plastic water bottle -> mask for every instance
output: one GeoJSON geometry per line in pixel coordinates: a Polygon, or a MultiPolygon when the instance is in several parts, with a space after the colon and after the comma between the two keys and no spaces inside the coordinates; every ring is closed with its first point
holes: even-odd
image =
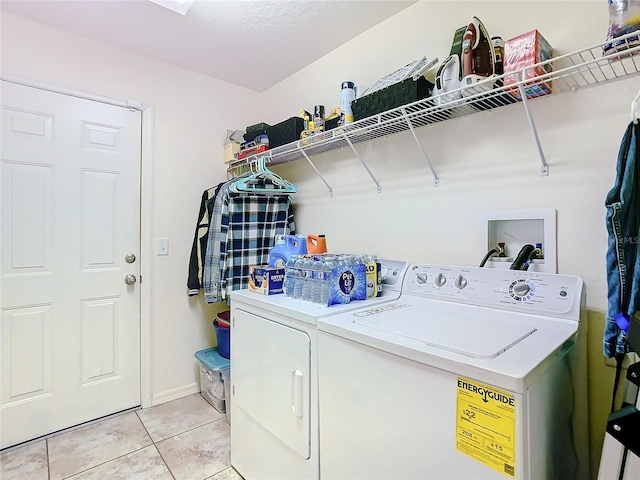
{"type": "Polygon", "coordinates": [[[295,263],[295,279],[293,287],[293,297],[298,299],[302,298],[302,293],[304,282],[303,276],[304,268],[306,261],[304,257],[300,255],[295,263]]]}
{"type": "Polygon", "coordinates": [[[297,260],[298,256],[293,254],[288,260],[285,266],[285,276],[283,288],[285,295],[292,297],[293,295],[293,287],[295,279],[295,264],[297,260]]]}
{"type": "Polygon", "coordinates": [[[320,303],[326,306],[328,304],[332,288],[330,275],[332,270],[336,264],[333,257],[329,257],[325,259],[321,268],[322,281],[319,282],[320,286],[320,303]]]}
{"type": "Polygon", "coordinates": [[[321,299],[321,292],[323,280],[322,269],[324,265],[325,261],[323,256],[316,256],[317,259],[314,263],[312,267],[312,278],[313,286],[311,292],[311,296],[310,300],[315,303],[320,303],[321,299]]]}
{"type": "Polygon", "coordinates": [[[313,268],[316,262],[311,258],[306,261],[305,268],[305,275],[302,295],[302,299],[308,301],[312,301],[313,291],[315,283],[313,276],[314,273],[313,268]]]}

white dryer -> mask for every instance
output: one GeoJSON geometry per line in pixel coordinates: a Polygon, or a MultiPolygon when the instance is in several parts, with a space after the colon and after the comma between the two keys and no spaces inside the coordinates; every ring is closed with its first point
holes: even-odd
{"type": "Polygon", "coordinates": [[[247,290],[231,292],[231,380],[232,386],[231,463],[245,479],[318,479],[320,475],[318,415],[317,323],[320,319],[365,307],[372,308],[389,303],[399,298],[402,284],[408,265],[404,262],[382,260],[384,276],[383,295],[372,299],[327,307],[282,295],[263,296],[247,290]]]}
{"type": "Polygon", "coordinates": [[[589,479],[586,371],[586,327],[583,280],[574,276],[436,265],[413,265],[407,273],[400,298],[380,308],[352,311],[318,320],[320,391],[321,474],[323,479],[545,479],[589,479]]]}

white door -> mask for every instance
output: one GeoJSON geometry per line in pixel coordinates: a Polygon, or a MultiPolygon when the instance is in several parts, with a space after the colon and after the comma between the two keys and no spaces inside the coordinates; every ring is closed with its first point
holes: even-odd
{"type": "Polygon", "coordinates": [[[1,93],[2,113],[1,175],[0,296],[1,315],[0,346],[1,350],[0,447],[5,447],[140,404],[140,284],[125,285],[125,276],[129,274],[139,279],[141,112],[2,81],[1,93]],[[135,261],[127,264],[126,254],[135,254],[135,261]]]}
{"type": "MultiPolygon", "coordinates": [[[[256,422],[303,458],[310,459],[310,339],[306,333],[241,310],[235,310],[231,335],[233,341],[232,352],[232,370],[234,390],[233,401],[236,407],[242,410],[256,422]]],[[[232,434],[242,431],[240,426],[232,423],[232,434]]]]}

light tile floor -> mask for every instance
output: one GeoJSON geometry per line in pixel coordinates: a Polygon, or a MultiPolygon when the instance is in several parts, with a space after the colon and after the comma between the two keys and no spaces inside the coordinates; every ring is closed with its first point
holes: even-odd
{"type": "Polygon", "coordinates": [[[200,395],[196,394],[154,407],[109,418],[44,440],[0,453],[0,479],[5,480],[60,480],[64,479],[83,480],[242,480],[230,465],[230,429],[225,417],[207,403],[200,395]]]}

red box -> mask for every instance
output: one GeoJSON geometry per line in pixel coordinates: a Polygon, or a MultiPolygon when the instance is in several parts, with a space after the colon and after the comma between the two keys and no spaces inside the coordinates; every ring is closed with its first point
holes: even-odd
{"type": "Polygon", "coordinates": [[[236,154],[234,154],[238,160],[246,157],[249,156],[266,151],[269,149],[269,145],[260,145],[255,147],[254,147],[243,150],[236,154]]]}
{"type": "MultiPolygon", "coordinates": [[[[552,48],[545,38],[536,29],[506,41],[504,55],[504,74],[515,72],[526,68],[526,78],[534,81],[524,84],[528,99],[552,93],[552,83],[550,79],[540,80],[535,79],[540,76],[551,72],[551,63],[533,68],[527,68],[537,64],[551,59],[552,48]]],[[[520,79],[519,74],[505,75],[504,82],[505,86],[517,83],[520,79]]],[[[519,90],[514,87],[510,93],[519,99],[521,98],[519,90]]]]}

